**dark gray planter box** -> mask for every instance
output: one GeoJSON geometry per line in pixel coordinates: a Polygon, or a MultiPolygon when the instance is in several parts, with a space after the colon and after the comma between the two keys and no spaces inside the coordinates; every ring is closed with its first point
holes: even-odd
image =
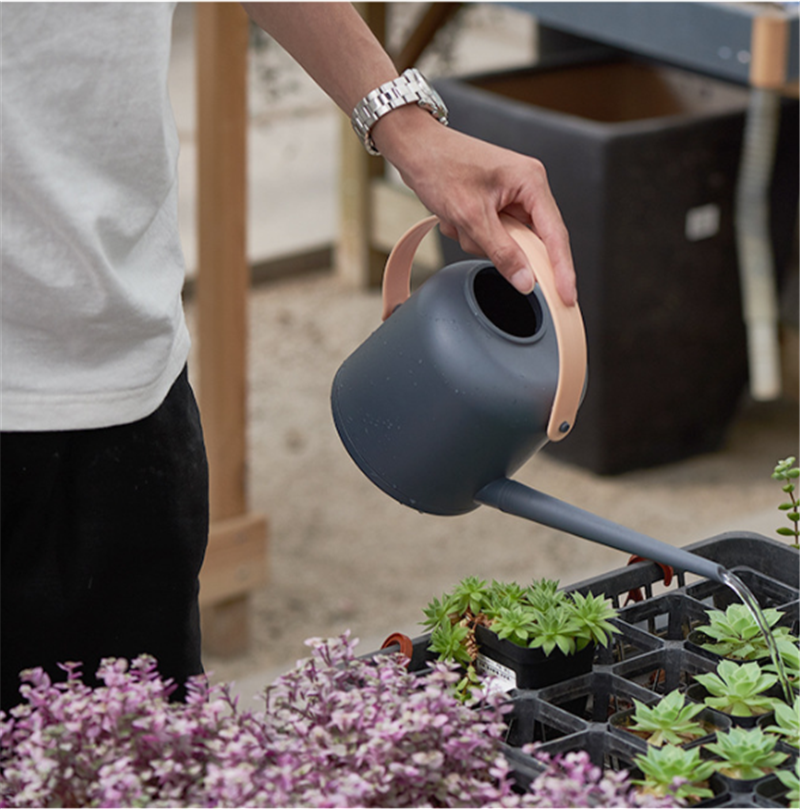
{"type": "MultiPolygon", "coordinates": [[[[459,80],[442,80],[436,83],[450,110],[451,125],[461,131],[542,160],[570,232],[589,344],[589,385],[574,431],[565,441],[547,447],[552,455],[605,475],[674,461],[718,448],[736,410],[747,379],[746,345],[741,310],[733,221],[734,190],[739,165],[747,90],[681,70],[623,59],[585,64],[565,64],[459,80]]],[[[797,202],[797,103],[785,105],[773,193],[774,249],[778,268],[788,263],[797,202]]],[[[443,239],[447,261],[463,257],[456,244],[443,239]]]]}

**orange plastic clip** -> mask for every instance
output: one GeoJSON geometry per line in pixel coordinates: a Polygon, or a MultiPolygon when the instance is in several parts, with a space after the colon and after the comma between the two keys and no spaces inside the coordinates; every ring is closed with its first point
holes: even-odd
{"type": "MultiPolygon", "coordinates": [[[[640,588],[635,588],[629,591],[625,604],[622,606],[625,606],[631,602],[639,602],[644,600],[644,596],[640,588]]],[[[667,587],[671,583],[674,571],[671,566],[661,563],[654,563],[661,568],[663,573],[664,583],[667,587]]],[[[656,562],[637,555],[632,555],[628,561],[628,565],[640,562],[656,562]]]]}

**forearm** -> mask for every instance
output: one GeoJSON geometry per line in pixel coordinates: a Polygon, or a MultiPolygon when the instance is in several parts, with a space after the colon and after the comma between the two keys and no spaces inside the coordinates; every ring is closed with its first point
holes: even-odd
{"type": "MultiPolygon", "coordinates": [[[[574,275],[567,231],[551,193],[543,167],[538,161],[484,143],[443,127],[428,112],[413,104],[396,109],[379,120],[369,133],[378,149],[400,172],[406,183],[413,189],[426,207],[439,217],[442,232],[458,240],[466,251],[488,256],[521,293],[529,293],[535,281],[524,254],[501,225],[497,214],[504,212],[533,227],[545,243],[553,261],[560,293],[566,304],[575,301],[574,275]]],[[[252,19],[279,42],[348,116],[364,96],[398,75],[390,58],[351,3],[247,3],[243,4],[252,19]]]]}
{"type": "Polygon", "coordinates": [[[304,69],[348,116],[361,98],[381,84],[398,76],[397,72],[390,58],[351,3],[268,2],[243,4],[251,19],[268,33],[301,64],[304,69]]]}

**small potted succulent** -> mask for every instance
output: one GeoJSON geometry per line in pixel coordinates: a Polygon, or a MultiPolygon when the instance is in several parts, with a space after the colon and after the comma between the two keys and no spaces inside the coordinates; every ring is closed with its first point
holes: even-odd
{"type": "Polygon", "coordinates": [[[467,670],[465,685],[477,681],[477,670],[503,674],[518,688],[539,688],[591,670],[594,649],[597,644],[608,646],[617,629],[612,623],[618,614],[605,597],[560,590],[556,580],[540,579],[525,587],[516,583],[486,582],[474,576],[461,581],[453,591],[431,601],[424,611],[426,619],[422,624],[431,631],[430,650],[440,658],[457,661],[467,670]]]}
{"type": "MultiPolygon", "coordinates": [[[[732,603],[724,611],[712,609],[707,612],[708,624],[698,626],[689,634],[688,641],[720,657],[741,661],[749,661],[770,659],[770,652],[763,634],[755,619],[747,607],[740,603],[732,603]]],[[[787,627],[777,624],[785,617],[785,613],[774,608],[768,608],[762,612],[780,650],[796,648],[798,640],[787,627]]]]}
{"type": "Polygon", "coordinates": [[[649,746],[646,753],[636,755],[634,762],[642,774],[641,778],[632,779],[642,793],[658,797],[673,797],[678,800],[691,804],[714,796],[714,791],[710,785],[710,779],[716,768],[716,762],[701,757],[701,749],[697,747],[687,749],[669,744],[662,746],[649,746]]]}
{"type": "Polygon", "coordinates": [[[716,768],[719,773],[730,779],[742,781],[755,781],[774,771],[788,759],[788,754],[777,749],[778,737],[768,734],[758,727],[748,729],[734,726],[727,732],[721,732],[716,735],[716,741],[707,743],[703,747],[718,758],[716,768]]]}
{"type": "Polygon", "coordinates": [[[702,704],[687,700],[679,690],[675,689],[653,705],[649,706],[633,697],[634,708],[619,712],[612,716],[609,722],[614,726],[636,735],[651,745],[658,746],[669,744],[680,746],[697,740],[710,734],[716,726],[702,714],[708,715],[708,711],[702,704]]]}
{"type": "Polygon", "coordinates": [[[796,807],[800,805],[800,758],[795,760],[793,769],[782,769],[774,773],[787,791],[786,798],[788,806],[796,807]]]}
{"type": "Polygon", "coordinates": [[[767,693],[774,688],[777,682],[777,675],[763,671],[760,665],[755,661],[741,664],[728,660],[721,660],[715,672],[694,675],[695,682],[687,691],[688,696],[718,711],[731,716],[734,723],[738,725],[755,725],[759,716],[772,712],[779,699],[767,693]]]}
{"type": "Polygon", "coordinates": [[[795,748],[800,748],[800,697],[796,697],[792,707],[781,701],[777,701],[774,708],[774,716],[771,724],[763,724],[763,728],[767,732],[775,734],[789,745],[795,748]]]}

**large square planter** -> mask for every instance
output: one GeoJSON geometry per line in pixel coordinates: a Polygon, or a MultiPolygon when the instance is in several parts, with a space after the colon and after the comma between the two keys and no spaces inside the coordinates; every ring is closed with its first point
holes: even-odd
{"type": "MultiPolygon", "coordinates": [[[[736,410],[747,379],[746,342],[741,310],[734,229],[734,200],[748,92],[743,88],[673,68],[624,59],[600,62],[545,65],[532,69],[437,82],[454,128],[544,161],[553,192],[569,228],[589,346],[589,383],[576,425],[568,439],[548,447],[547,452],[603,475],[670,462],[719,447],[736,410]]],[[[779,269],[788,262],[797,209],[797,102],[785,103],[773,190],[774,253],[779,269]]],[[[447,261],[464,257],[456,243],[443,240],[447,261]]]]}

